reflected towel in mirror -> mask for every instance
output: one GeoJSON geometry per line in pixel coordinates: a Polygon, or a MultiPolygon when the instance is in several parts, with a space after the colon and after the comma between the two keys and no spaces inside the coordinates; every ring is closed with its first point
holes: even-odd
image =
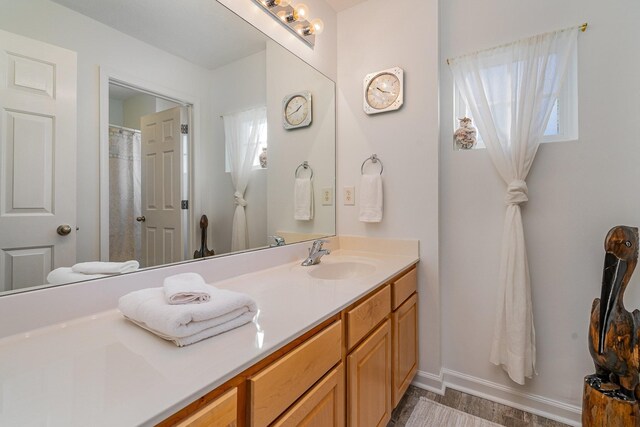
{"type": "Polygon", "coordinates": [[[74,272],[71,267],[61,267],[51,271],[47,276],[47,283],[57,285],[78,282],[86,280],[108,277],[108,275],[104,274],[86,274],[74,272]]]}
{"type": "Polygon", "coordinates": [[[313,219],[314,211],[314,207],[313,186],[310,178],[296,178],[294,188],[294,219],[306,221],[313,219]]]}
{"type": "Polygon", "coordinates": [[[77,273],[88,274],[121,274],[135,271],[139,269],[139,263],[135,260],[131,260],[124,262],[86,262],[75,264],[72,268],[73,271],[77,273]]]}

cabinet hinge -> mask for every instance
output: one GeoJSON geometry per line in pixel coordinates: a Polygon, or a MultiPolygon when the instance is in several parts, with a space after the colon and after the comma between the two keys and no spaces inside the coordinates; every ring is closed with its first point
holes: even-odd
{"type": "Polygon", "coordinates": [[[188,200],[182,200],[181,203],[181,209],[186,210],[189,208],[189,204],[188,200]]]}
{"type": "Polygon", "coordinates": [[[188,124],[182,124],[181,127],[181,134],[188,134],[188,128],[189,128],[188,124]]]}

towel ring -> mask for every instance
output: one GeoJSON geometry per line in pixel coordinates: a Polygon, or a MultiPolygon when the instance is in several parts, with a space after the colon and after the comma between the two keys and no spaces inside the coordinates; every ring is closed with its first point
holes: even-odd
{"type": "Polygon", "coordinates": [[[298,177],[298,170],[299,172],[300,168],[309,169],[311,173],[311,175],[309,179],[312,179],[314,174],[313,170],[310,166],[307,161],[305,161],[297,167],[294,174],[297,179],[298,177]]]}
{"type": "Polygon", "coordinates": [[[361,166],[361,174],[364,175],[364,167],[367,162],[370,161],[375,164],[379,162],[380,164],[380,175],[382,175],[384,168],[383,164],[381,160],[376,154],[372,154],[371,156],[364,160],[361,166]]]}

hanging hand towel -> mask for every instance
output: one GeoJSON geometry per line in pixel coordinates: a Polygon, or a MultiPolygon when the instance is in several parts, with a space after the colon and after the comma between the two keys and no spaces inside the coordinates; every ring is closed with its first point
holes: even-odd
{"type": "Polygon", "coordinates": [[[198,303],[208,302],[211,298],[210,293],[214,288],[206,284],[201,276],[196,273],[185,273],[171,276],[164,279],[163,286],[167,303],[172,305],[198,303]]]}
{"type": "Polygon", "coordinates": [[[383,198],[382,179],[381,175],[365,174],[361,176],[360,187],[359,220],[363,222],[381,222],[383,214],[383,198]]]}
{"type": "Polygon", "coordinates": [[[294,219],[297,220],[305,220],[304,221],[313,219],[314,209],[313,187],[311,179],[307,178],[296,178],[294,189],[294,219]]]}
{"type": "Polygon", "coordinates": [[[102,274],[86,274],[74,272],[71,267],[61,267],[53,270],[48,274],[46,279],[49,284],[65,284],[88,280],[99,278],[108,277],[108,275],[102,274]]]}
{"type": "Polygon", "coordinates": [[[132,260],[124,262],[85,262],[76,264],[72,266],[72,270],[77,273],[88,274],[119,274],[131,272],[138,270],[140,264],[135,260],[132,260]]]}
{"type": "Polygon", "coordinates": [[[165,339],[173,341],[179,346],[186,345],[242,325],[251,321],[257,312],[256,303],[247,295],[226,290],[221,290],[211,286],[211,301],[199,304],[168,305],[166,301],[164,287],[144,289],[130,293],[120,298],[118,307],[125,317],[146,329],[165,339]]]}

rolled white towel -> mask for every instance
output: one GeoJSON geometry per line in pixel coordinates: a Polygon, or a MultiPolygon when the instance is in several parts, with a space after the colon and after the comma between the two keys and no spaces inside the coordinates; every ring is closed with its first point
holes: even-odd
{"type": "Polygon", "coordinates": [[[214,288],[206,284],[203,278],[198,273],[184,273],[166,277],[163,282],[163,286],[166,300],[168,304],[176,305],[180,304],[201,303],[208,302],[211,297],[210,293],[214,288]]]}
{"type": "Polygon", "coordinates": [[[74,272],[71,267],[61,267],[51,271],[47,276],[47,282],[50,284],[64,284],[99,278],[106,277],[108,276],[104,274],[86,274],[74,272]]]}
{"type": "Polygon", "coordinates": [[[85,262],[76,264],[72,266],[72,270],[77,273],[90,274],[120,274],[135,271],[139,269],[139,262],[135,260],[131,260],[124,262],[85,262]]]}
{"type": "Polygon", "coordinates": [[[238,317],[242,319],[243,324],[249,322],[257,312],[257,306],[254,300],[245,294],[219,289],[211,286],[211,301],[199,304],[168,305],[166,301],[164,287],[150,288],[132,292],[120,298],[118,307],[124,316],[147,329],[166,339],[178,339],[198,335],[208,329],[233,322],[221,328],[219,333],[228,330],[228,326],[237,327],[238,317]]]}

